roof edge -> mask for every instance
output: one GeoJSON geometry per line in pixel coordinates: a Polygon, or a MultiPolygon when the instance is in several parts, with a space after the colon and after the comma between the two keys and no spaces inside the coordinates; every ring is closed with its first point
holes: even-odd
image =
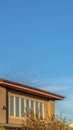
{"type": "Polygon", "coordinates": [[[26,88],[31,90],[29,91],[33,90],[41,93],[41,92],[48,95],[51,94],[49,95],[54,96],[52,98],[55,100],[63,100],[65,97],[51,92],[47,91],[34,87],[20,83],[19,83],[9,80],[1,78],[0,79],[0,83],[1,85],[5,83],[8,83],[9,85],[9,83],[13,85],[17,85],[19,88],[19,86],[23,87],[27,87],[26,88]],[[55,96],[57,98],[53,98],[55,96]]]}

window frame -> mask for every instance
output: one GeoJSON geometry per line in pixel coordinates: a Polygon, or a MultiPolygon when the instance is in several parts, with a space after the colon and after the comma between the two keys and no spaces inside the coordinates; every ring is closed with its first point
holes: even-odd
{"type": "MultiPolygon", "coordinates": [[[[9,118],[13,118],[24,119],[26,115],[26,100],[29,100],[29,109],[31,109],[31,102],[35,103],[34,104],[34,112],[33,110],[34,114],[34,118],[36,118],[35,113],[36,115],[35,111],[36,111],[35,105],[37,101],[38,103],[38,111],[39,109],[40,103],[42,103],[42,108],[43,106],[42,110],[43,108],[43,120],[44,118],[44,101],[43,101],[40,99],[36,99],[24,96],[17,95],[12,93],[9,93],[9,118]],[[10,115],[10,96],[13,96],[14,98],[14,115],[10,115]],[[16,97],[20,98],[19,99],[19,116],[16,116],[16,104],[15,106],[16,102],[16,97]],[[23,118],[21,115],[21,99],[24,99],[24,114],[25,114],[23,118]]],[[[40,117],[40,113],[37,114],[39,114],[38,117],[39,119],[40,117]]]]}

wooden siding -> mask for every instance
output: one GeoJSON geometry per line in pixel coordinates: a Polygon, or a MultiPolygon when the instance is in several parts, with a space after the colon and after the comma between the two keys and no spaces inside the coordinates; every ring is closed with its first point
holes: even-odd
{"type": "Polygon", "coordinates": [[[6,123],[6,110],[3,110],[2,107],[5,106],[6,106],[6,89],[0,86],[0,123],[6,123]]]}

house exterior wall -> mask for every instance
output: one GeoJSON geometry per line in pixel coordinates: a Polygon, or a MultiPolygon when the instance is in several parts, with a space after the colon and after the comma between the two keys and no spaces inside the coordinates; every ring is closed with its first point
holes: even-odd
{"type": "Polygon", "coordinates": [[[5,106],[6,106],[6,89],[0,86],[0,123],[6,123],[6,110],[3,110],[2,107],[5,106]]]}
{"type": "Polygon", "coordinates": [[[48,115],[55,115],[55,102],[53,100],[49,100],[48,103],[48,115]]]}
{"type": "Polygon", "coordinates": [[[4,105],[5,107],[7,103],[6,102],[6,97],[7,99],[6,93],[6,89],[2,87],[0,87],[0,124],[4,123],[3,124],[9,123],[7,124],[13,124],[11,125],[16,124],[14,125],[21,124],[23,119],[24,118],[18,117],[11,117],[9,113],[10,113],[10,110],[9,105],[10,107],[9,103],[9,99],[10,95],[21,98],[33,100],[36,102],[36,101],[41,102],[43,102],[44,106],[44,111],[43,115],[44,113],[44,118],[48,117],[47,116],[47,115],[51,115],[55,114],[55,108],[54,101],[50,100],[48,102],[48,99],[40,97],[35,96],[34,97],[32,93],[32,95],[20,92],[11,90],[12,89],[7,90],[8,92],[8,109],[6,110],[2,110],[2,106],[4,105]],[[8,119],[8,120],[5,119],[9,118],[8,119]],[[7,114],[5,113],[8,112],[7,114]]]}
{"type": "MultiPolygon", "coordinates": [[[[15,97],[24,98],[26,100],[27,99],[35,101],[34,102],[38,101],[36,102],[42,102],[44,105],[44,111],[43,115],[44,113],[44,118],[46,118],[48,113],[49,115],[54,114],[54,101],[50,101],[50,99],[48,102],[48,100],[44,98],[34,97],[33,95],[23,94],[25,93],[20,93],[16,91],[9,91],[8,94],[8,100],[11,94],[12,95],[15,97]]],[[[19,117],[12,117],[8,114],[8,123],[11,124],[18,124],[22,123],[23,118],[19,117]]],[[[8,110],[10,109],[9,106],[9,102],[8,105],[8,110]]],[[[8,111],[9,114],[11,112],[8,111]]]]}

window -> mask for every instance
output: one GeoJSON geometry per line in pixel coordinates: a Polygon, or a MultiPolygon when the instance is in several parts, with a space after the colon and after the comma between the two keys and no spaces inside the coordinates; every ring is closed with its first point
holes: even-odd
{"type": "Polygon", "coordinates": [[[29,114],[29,100],[27,98],[26,103],[26,115],[28,118],[29,114]]]}
{"type": "Polygon", "coordinates": [[[40,117],[42,120],[43,116],[43,105],[44,104],[40,103],[40,117]]]}
{"type": "Polygon", "coordinates": [[[34,111],[34,101],[31,101],[31,109],[33,113],[34,111]]]}
{"type": "Polygon", "coordinates": [[[25,99],[22,97],[18,97],[10,95],[10,101],[9,99],[10,104],[9,102],[10,106],[9,105],[10,111],[9,109],[10,113],[10,116],[19,117],[24,118],[26,113],[27,118],[28,116],[29,118],[29,114],[33,114],[34,117],[38,119],[39,116],[42,120],[44,116],[44,106],[43,102],[36,101],[27,99],[25,99]],[[32,112],[33,113],[29,113],[31,108],[32,112]],[[26,107],[26,111],[25,109],[26,107]]]}
{"type": "Polygon", "coordinates": [[[24,117],[24,99],[21,99],[21,117],[24,117]]]}
{"type": "Polygon", "coordinates": [[[16,97],[16,116],[19,117],[19,99],[20,98],[16,97]]]}
{"type": "Polygon", "coordinates": [[[38,102],[36,102],[35,105],[36,117],[37,119],[38,117],[38,113],[39,115],[38,108],[38,102]]]}
{"type": "Polygon", "coordinates": [[[14,96],[10,96],[10,115],[13,116],[14,116],[14,96]]]}

